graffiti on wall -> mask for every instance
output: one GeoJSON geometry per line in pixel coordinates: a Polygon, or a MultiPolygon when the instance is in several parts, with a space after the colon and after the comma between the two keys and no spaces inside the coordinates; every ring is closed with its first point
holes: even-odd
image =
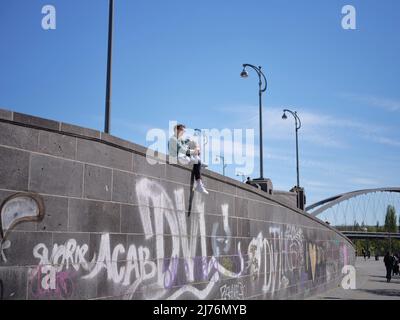
{"type": "Polygon", "coordinates": [[[38,194],[32,193],[17,193],[10,196],[4,200],[0,207],[0,234],[1,238],[0,243],[0,259],[5,262],[7,261],[5,250],[11,248],[11,242],[7,238],[8,233],[18,224],[28,221],[41,221],[44,216],[44,208],[43,199],[38,194]]]}
{"type": "MultiPolygon", "coordinates": [[[[327,277],[331,278],[340,273],[338,260],[348,261],[346,245],[335,248],[325,247],[308,239],[301,226],[288,224],[274,225],[270,224],[265,228],[260,227],[257,236],[250,239],[242,238],[234,239],[229,222],[229,213],[231,209],[227,203],[220,204],[219,212],[223,219],[208,226],[206,222],[204,199],[199,196],[194,198],[191,217],[186,216],[184,188],[177,187],[170,195],[158,181],[142,177],[136,184],[136,192],[143,237],[141,243],[112,243],[110,233],[102,233],[98,248],[90,248],[88,243],[79,243],[74,237],[63,243],[54,243],[50,249],[44,242],[34,245],[32,254],[37,260],[37,266],[30,270],[29,279],[30,291],[33,298],[62,299],[77,298],[75,290],[79,283],[98,281],[105,273],[105,280],[111,287],[114,294],[126,299],[170,299],[191,298],[204,299],[212,297],[222,299],[244,299],[249,296],[269,294],[273,297],[279,290],[298,285],[305,290],[320,281],[325,282],[327,277]],[[324,253],[333,252],[329,256],[324,253]]],[[[38,219],[44,215],[40,205],[27,202],[23,208],[20,204],[12,203],[5,212],[5,225],[12,226],[16,222],[9,216],[16,212],[15,219],[38,219]]]]}
{"type": "Polygon", "coordinates": [[[41,269],[46,269],[46,266],[39,265],[30,275],[31,293],[32,297],[36,299],[67,299],[73,297],[74,287],[74,281],[76,281],[76,278],[74,278],[73,272],[67,271],[56,272],[56,268],[48,268],[46,272],[41,269]]]}
{"type": "Polygon", "coordinates": [[[236,282],[238,283],[226,284],[220,287],[220,292],[222,301],[223,300],[244,300],[245,298],[245,285],[240,281],[236,282]]]}

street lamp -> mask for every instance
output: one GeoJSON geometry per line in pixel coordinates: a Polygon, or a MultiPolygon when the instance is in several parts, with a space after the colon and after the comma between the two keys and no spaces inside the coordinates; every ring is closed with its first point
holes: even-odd
{"type": "Polygon", "coordinates": [[[106,90],[105,113],[105,123],[104,132],[109,134],[110,128],[110,123],[111,101],[111,83],[112,63],[112,59],[113,25],[113,18],[114,4],[114,0],[109,0],[109,11],[108,34],[108,42],[107,65],[107,71],[106,90]]]}
{"type": "Polygon", "coordinates": [[[206,161],[205,146],[208,142],[208,139],[206,135],[203,130],[199,129],[196,128],[195,130],[194,128],[195,134],[193,135],[198,136],[199,136],[201,141],[200,140],[201,146],[201,151],[204,158],[204,160],[202,160],[202,162],[204,165],[206,161]]]}
{"type": "Polygon", "coordinates": [[[224,156],[219,156],[217,155],[215,160],[218,161],[218,158],[222,159],[223,167],[223,176],[225,176],[225,169],[227,166],[225,163],[225,161],[224,156]]]}
{"type": "Polygon", "coordinates": [[[299,117],[298,116],[296,111],[294,112],[290,110],[286,109],[284,109],[282,119],[286,120],[287,118],[286,112],[292,114],[295,120],[296,144],[296,159],[297,179],[297,186],[298,190],[300,188],[299,175],[299,163],[298,144],[298,131],[301,127],[301,121],[299,117]]]}
{"type": "Polygon", "coordinates": [[[265,76],[261,70],[261,66],[257,67],[253,65],[249,64],[243,64],[243,69],[240,75],[243,79],[248,77],[248,73],[246,69],[248,67],[249,67],[255,70],[259,78],[259,118],[260,140],[260,180],[263,180],[263,145],[262,124],[262,93],[266,91],[267,87],[267,81],[265,76]],[[264,80],[264,84],[263,85],[262,79],[264,80]]]}
{"type": "Polygon", "coordinates": [[[241,172],[239,172],[235,175],[237,176],[241,176],[242,177],[242,181],[243,183],[246,179],[246,176],[241,172]]]}

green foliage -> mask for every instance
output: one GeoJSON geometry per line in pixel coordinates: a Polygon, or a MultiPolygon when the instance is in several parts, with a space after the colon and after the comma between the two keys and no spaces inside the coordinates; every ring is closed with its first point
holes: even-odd
{"type": "Polygon", "coordinates": [[[357,250],[357,255],[362,256],[362,249],[369,249],[371,253],[371,257],[375,256],[375,254],[382,256],[391,249],[392,253],[400,252],[400,239],[366,239],[366,240],[362,239],[352,240],[357,250]]]}
{"type": "Polygon", "coordinates": [[[397,232],[397,219],[395,207],[391,205],[388,205],[386,213],[385,220],[384,230],[387,232],[397,232]]]}

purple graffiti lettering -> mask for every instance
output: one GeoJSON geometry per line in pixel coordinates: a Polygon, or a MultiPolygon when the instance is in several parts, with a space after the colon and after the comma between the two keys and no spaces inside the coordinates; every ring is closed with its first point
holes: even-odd
{"type": "Polygon", "coordinates": [[[73,280],[72,282],[71,276],[74,274],[70,272],[59,272],[55,274],[55,289],[44,289],[42,286],[42,281],[44,277],[42,270],[42,266],[39,266],[37,270],[36,276],[32,277],[32,283],[31,290],[33,298],[46,298],[51,297],[61,299],[67,299],[71,297],[73,293],[74,289],[73,280]]]}

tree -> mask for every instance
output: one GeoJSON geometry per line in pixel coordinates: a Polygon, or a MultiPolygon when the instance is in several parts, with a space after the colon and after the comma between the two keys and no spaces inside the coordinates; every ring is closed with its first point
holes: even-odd
{"type": "Polygon", "coordinates": [[[386,232],[396,232],[397,230],[397,219],[395,207],[391,205],[388,205],[385,218],[385,223],[384,228],[386,232]]]}
{"type": "Polygon", "coordinates": [[[379,232],[379,221],[377,221],[376,228],[376,230],[374,231],[379,232]]]}

